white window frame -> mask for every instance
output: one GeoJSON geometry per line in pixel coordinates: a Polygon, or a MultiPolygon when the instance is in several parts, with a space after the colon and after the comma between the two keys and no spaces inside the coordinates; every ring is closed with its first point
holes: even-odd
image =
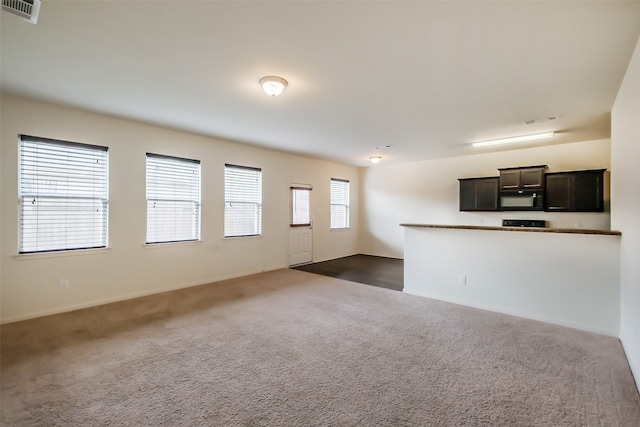
{"type": "Polygon", "coordinates": [[[225,164],[225,201],[224,224],[224,238],[253,237],[262,236],[262,168],[225,164]]]}
{"type": "Polygon", "coordinates": [[[346,229],[350,228],[350,184],[349,180],[331,178],[330,199],[330,206],[331,210],[330,214],[331,218],[331,230],[346,229]],[[340,216],[342,220],[338,221],[338,216],[340,216]]]}
{"type": "Polygon", "coordinates": [[[82,250],[104,248],[108,246],[109,228],[109,164],[108,147],[23,135],[19,135],[18,148],[18,193],[19,201],[18,254],[25,254],[82,250]]]}
{"type": "Polygon", "coordinates": [[[167,243],[188,242],[200,241],[201,235],[201,168],[199,160],[195,160],[152,153],[146,153],[146,244],[150,245],[167,243]]]}

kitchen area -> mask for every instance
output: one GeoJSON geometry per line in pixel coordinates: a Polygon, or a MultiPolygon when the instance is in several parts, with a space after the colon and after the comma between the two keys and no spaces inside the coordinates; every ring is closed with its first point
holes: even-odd
{"type": "Polygon", "coordinates": [[[606,170],[600,169],[547,172],[546,165],[533,166],[501,168],[498,176],[459,179],[459,209],[463,212],[503,212],[502,226],[402,223],[405,233],[405,279],[404,292],[450,302],[609,335],[617,336],[619,330],[620,232],[605,229],[571,228],[555,228],[544,213],[553,212],[604,212],[608,182],[606,170]]]}

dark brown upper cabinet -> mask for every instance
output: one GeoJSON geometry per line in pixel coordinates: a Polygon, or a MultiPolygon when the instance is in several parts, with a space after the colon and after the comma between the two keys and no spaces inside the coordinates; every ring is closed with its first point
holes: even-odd
{"type": "Polygon", "coordinates": [[[545,184],[545,171],[547,167],[546,165],[542,165],[538,166],[523,167],[511,168],[503,168],[499,169],[500,173],[500,183],[499,187],[501,191],[506,190],[537,189],[543,189],[545,184]]]}
{"type": "Polygon", "coordinates": [[[546,184],[545,207],[545,211],[562,212],[604,212],[604,197],[603,193],[604,185],[604,175],[605,169],[598,169],[596,170],[590,170],[550,173],[546,174],[546,184]]]}
{"type": "Polygon", "coordinates": [[[460,190],[459,193],[459,211],[498,211],[499,207],[498,202],[498,197],[499,177],[485,177],[481,178],[475,178],[459,179],[460,190]]]}

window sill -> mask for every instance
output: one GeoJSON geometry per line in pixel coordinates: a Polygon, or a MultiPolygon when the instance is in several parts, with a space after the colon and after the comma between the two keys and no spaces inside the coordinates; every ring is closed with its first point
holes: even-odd
{"type": "Polygon", "coordinates": [[[345,227],[343,228],[331,228],[330,231],[333,232],[349,231],[350,229],[350,227],[345,227]]]}
{"type": "Polygon", "coordinates": [[[17,254],[13,255],[14,260],[23,261],[36,259],[55,258],[59,257],[80,256],[102,254],[107,253],[111,251],[110,246],[105,248],[87,249],[71,250],[44,252],[33,253],[17,254]]]}
{"type": "Polygon", "coordinates": [[[202,244],[203,240],[196,240],[192,241],[183,241],[171,242],[149,243],[145,243],[143,246],[144,248],[149,249],[164,248],[178,246],[187,246],[198,245],[202,244]]]}
{"type": "Polygon", "coordinates": [[[226,241],[238,240],[251,239],[261,238],[264,236],[261,234],[257,235],[253,235],[239,236],[225,236],[222,238],[226,241]]]}

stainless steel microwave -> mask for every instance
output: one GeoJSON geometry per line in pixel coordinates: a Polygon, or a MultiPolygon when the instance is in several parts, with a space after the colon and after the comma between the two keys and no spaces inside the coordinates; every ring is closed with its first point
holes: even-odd
{"type": "Polygon", "coordinates": [[[544,210],[543,191],[539,190],[512,190],[508,191],[500,191],[500,209],[506,211],[517,211],[540,210],[544,210]]]}

